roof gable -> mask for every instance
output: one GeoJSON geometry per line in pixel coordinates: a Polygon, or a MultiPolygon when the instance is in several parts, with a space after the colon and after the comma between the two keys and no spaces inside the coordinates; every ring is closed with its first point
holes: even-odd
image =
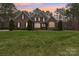
{"type": "Polygon", "coordinates": [[[28,17],[29,20],[31,20],[30,16],[29,16],[28,12],[22,11],[23,12],[19,12],[17,16],[14,18],[16,19],[20,17],[20,16],[24,14],[27,18],[28,17]]]}

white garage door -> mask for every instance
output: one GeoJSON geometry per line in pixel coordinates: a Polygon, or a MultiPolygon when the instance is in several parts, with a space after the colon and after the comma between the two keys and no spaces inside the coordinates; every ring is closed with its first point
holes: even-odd
{"type": "Polygon", "coordinates": [[[40,23],[35,23],[34,26],[34,28],[40,28],[40,23]]]}
{"type": "Polygon", "coordinates": [[[55,23],[53,22],[49,22],[49,27],[55,27],[55,23]]]}

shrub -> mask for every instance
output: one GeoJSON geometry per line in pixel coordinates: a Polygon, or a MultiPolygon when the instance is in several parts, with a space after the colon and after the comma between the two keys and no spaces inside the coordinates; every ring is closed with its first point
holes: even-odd
{"type": "Polygon", "coordinates": [[[58,25],[58,30],[63,30],[63,25],[62,27],[63,23],[62,25],[62,20],[59,20],[58,25]]]}
{"type": "Polygon", "coordinates": [[[15,28],[14,22],[15,21],[11,20],[9,22],[9,30],[12,31],[13,31],[14,27],[15,28]]]}
{"type": "Polygon", "coordinates": [[[32,30],[32,25],[33,27],[32,22],[30,19],[28,22],[28,28],[26,29],[31,30],[32,30]]]}

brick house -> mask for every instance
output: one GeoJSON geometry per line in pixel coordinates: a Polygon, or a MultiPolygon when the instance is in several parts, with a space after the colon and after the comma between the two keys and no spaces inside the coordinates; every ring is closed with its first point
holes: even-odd
{"type": "MultiPolygon", "coordinates": [[[[38,9],[36,14],[36,12],[30,13],[23,11],[18,14],[15,18],[15,23],[16,29],[27,29],[28,25],[28,22],[29,20],[32,21],[33,24],[32,25],[33,29],[43,29],[41,30],[46,29],[56,29],[56,26],[57,22],[54,18],[53,16],[50,16],[46,14],[46,13],[42,11],[39,13],[37,12],[39,11],[38,9]]],[[[35,10],[34,9],[34,11],[35,11],[35,10]]]]}
{"type": "MultiPolygon", "coordinates": [[[[14,20],[15,24],[15,29],[27,29],[28,27],[28,22],[29,20],[33,23],[32,24],[33,29],[40,29],[44,30],[51,29],[52,30],[57,28],[57,20],[51,15],[49,15],[51,14],[46,12],[39,10],[41,9],[36,8],[38,9],[33,10],[33,12],[28,12],[24,11],[16,12],[17,13],[15,17],[14,18],[10,18],[14,20]]],[[[0,17],[0,29],[5,28],[3,29],[8,29],[9,27],[9,20],[11,19],[4,19],[4,17],[0,17]]]]}
{"type": "Polygon", "coordinates": [[[27,29],[28,24],[28,20],[32,20],[31,19],[28,14],[27,12],[21,12],[16,16],[14,22],[15,20],[15,25],[16,29],[27,29]]]}

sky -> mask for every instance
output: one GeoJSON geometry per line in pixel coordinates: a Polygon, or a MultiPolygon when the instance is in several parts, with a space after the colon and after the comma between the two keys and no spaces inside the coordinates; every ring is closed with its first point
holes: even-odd
{"type": "Polygon", "coordinates": [[[26,11],[31,12],[36,8],[38,8],[44,11],[48,11],[53,12],[58,8],[63,8],[68,4],[64,3],[15,3],[17,9],[23,11],[23,10],[26,11]]]}

